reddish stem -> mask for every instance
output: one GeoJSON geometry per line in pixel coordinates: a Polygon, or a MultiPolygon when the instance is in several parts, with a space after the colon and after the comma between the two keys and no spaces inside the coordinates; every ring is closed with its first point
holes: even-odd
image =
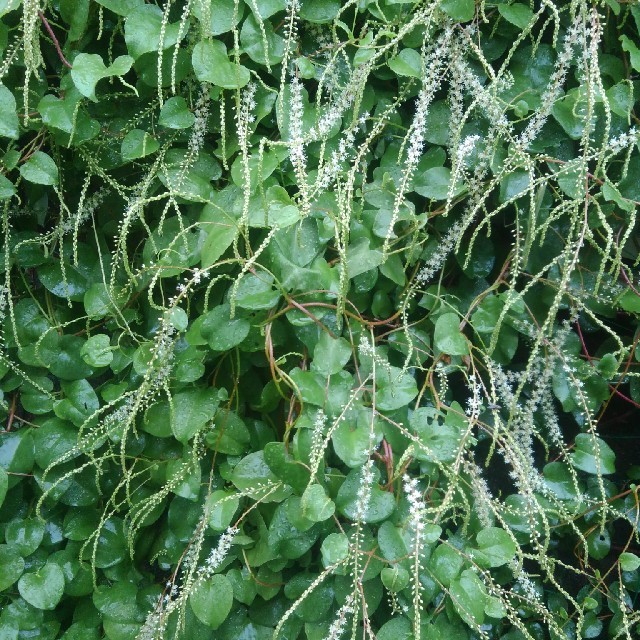
{"type": "Polygon", "coordinates": [[[48,21],[41,10],[37,12],[45,28],[52,40],[57,52],[60,59],[65,66],[71,69],[72,65],[67,61],[61,49],[59,42],[52,29],[48,21]]]}

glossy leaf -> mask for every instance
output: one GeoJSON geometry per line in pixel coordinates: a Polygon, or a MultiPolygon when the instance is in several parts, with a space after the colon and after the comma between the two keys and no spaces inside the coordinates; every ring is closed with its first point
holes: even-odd
{"type": "Polygon", "coordinates": [[[203,582],[192,594],[189,600],[192,608],[198,619],[212,629],[217,629],[224,621],[231,610],[233,599],[233,593],[230,582],[224,575],[216,574],[209,579],[203,582]]]}
{"type": "Polygon", "coordinates": [[[51,564],[47,563],[45,566],[33,573],[24,573],[18,582],[18,589],[22,597],[30,604],[38,609],[50,610],[54,609],[63,596],[65,580],[62,570],[55,564],[51,564]]]}

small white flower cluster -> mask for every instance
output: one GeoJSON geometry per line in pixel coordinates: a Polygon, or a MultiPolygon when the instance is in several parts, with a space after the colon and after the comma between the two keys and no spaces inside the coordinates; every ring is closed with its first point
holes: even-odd
{"type": "Polygon", "coordinates": [[[355,609],[355,598],[353,594],[349,594],[344,604],[340,607],[336,613],[336,617],[330,626],[327,635],[325,636],[325,640],[339,640],[345,629],[346,623],[348,616],[354,613],[355,609]]]}
{"type": "Polygon", "coordinates": [[[374,357],[374,350],[368,336],[362,335],[358,346],[358,350],[361,357],[374,357]]]}
{"type": "Polygon", "coordinates": [[[9,298],[9,292],[10,294],[9,288],[5,285],[0,285],[0,321],[5,317],[5,310],[8,304],[9,298]]]}
{"type": "Polygon", "coordinates": [[[163,637],[166,626],[166,619],[164,619],[161,613],[157,611],[152,611],[147,617],[136,638],[136,640],[157,640],[163,637]]]}
{"type": "Polygon", "coordinates": [[[226,557],[230,549],[234,539],[239,531],[237,527],[229,526],[221,536],[216,547],[211,552],[204,564],[198,571],[199,575],[204,579],[210,578],[226,557]]]}
{"type": "Polygon", "coordinates": [[[413,530],[416,534],[416,541],[419,548],[421,545],[420,536],[425,527],[424,518],[426,507],[420,490],[418,486],[418,482],[417,478],[411,478],[406,473],[403,477],[403,485],[409,505],[410,525],[413,530]]]}
{"type": "Polygon", "coordinates": [[[465,410],[466,415],[473,421],[478,419],[482,405],[482,399],[481,394],[482,388],[481,384],[477,381],[477,376],[472,373],[469,377],[469,384],[472,394],[467,400],[467,406],[465,410]]]}
{"type": "Polygon", "coordinates": [[[99,189],[90,197],[85,201],[80,203],[79,208],[75,216],[66,219],[61,225],[61,229],[62,233],[68,233],[73,231],[90,218],[98,207],[102,204],[108,192],[106,186],[99,189]]]}
{"type": "Polygon", "coordinates": [[[363,466],[360,484],[358,488],[355,515],[355,520],[358,522],[362,522],[366,515],[369,505],[371,494],[372,485],[374,478],[373,468],[374,462],[372,458],[369,458],[363,466]]]}
{"type": "Polygon", "coordinates": [[[475,464],[470,462],[465,462],[465,469],[470,476],[473,501],[473,505],[481,525],[485,528],[493,526],[493,498],[486,480],[483,478],[481,469],[475,464]]]}
{"type": "Polygon", "coordinates": [[[304,164],[306,160],[305,155],[303,139],[303,122],[304,110],[302,89],[302,85],[296,76],[292,76],[290,87],[290,98],[289,127],[291,140],[289,148],[290,158],[295,167],[299,164],[304,164]]]}
{"type": "Polygon", "coordinates": [[[533,603],[541,601],[541,595],[539,590],[535,583],[531,579],[529,575],[523,571],[521,571],[517,579],[516,583],[520,588],[524,597],[529,601],[533,603]]]}
{"type": "MultiPolygon", "coordinates": [[[[169,590],[164,596],[160,597],[157,609],[148,615],[144,624],[137,636],[137,640],[158,640],[163,638],[169,617],[178,607],[186,603],[187,596],[196,589],[199,583],[212,577],[219,566],[226,557],[239,530],[231,525],[221,536],[216,547],[212,551],[202,567],[198,568],[196,583],[191,583],[188,592],[183,586],[181,592],[172,581],[167,583],[169,590]]],[[[185,557],[185,565],[189,562],[189,551],[185,557]]],[[[197,549],[197,545],[190,549],[197,549]]]]}
{"type": "Polygon", "coordinates": [[[195,106],[194,112],[195,120],[193,125],[192,132],[188,145],[189,153],[191,157],[197,156],[204,143],[210,106],[210,97],[209,93],[210,87],[208,83],[202,83],[198,97],[195,106]]]}
{"type": "Polygon", "coordinates": [[[323,445],[325,436],[326,416],[323,410],[319,409],[316,414],[312,432],[311,459],[312,465],[316,463],[323,455],[323,445]]]}
{"type": "Polygon", "coordinates": [[[545,91],[541,99],[541,106],[535,113],[517,141],[518,146],[523,149],[527,148],[539,134],[549,116],[554,105],[560,94],[565,79],[574,56],[574,48],[578,42],[582,24],[580,15],[578,15],[566,34],[563,46],[556,60],[555,67],[545,91]]]}
{"type": "Polygon", "coordinates": [[[457,162],[462,163],[473,151],[477,143],[480,139],[480,135],[474,134],[466,137],[459,145],[456,152],[457,162]]]}
{"type": "Polygon", "coordinates": [[[417,275],[417,279],[418,283],[423,284],[429,283],[443,265],[460,237],[463,231],[464,224],[463,220],[457,220],[450,228],[444,237],[440,239],[437,250],[432,255],[425,263],[417,275]]]}
{"type": "Polygon", "coordinates": [[[290,139],[289,144],[289,157],[293,167],[296,180],[302,199],[301,211],[303,215],[307,215],[309,211],[309,205],[306,195],[307,187],[306,158],[303,125],[304,108],[303,101],[302,86],[297,77],[293,76],[290,85],[290,101],[289,124],[290,139]]]}
{"type": "Polygon", "coordinates": [[[358,94],[362,91],[370,72],[370,66],[365,64],[356,67],[351,75],[347,84],[338,97],[325,111],[319,119],[317,126],[312,128],[309,133],[311,139],[322,139],[326,137],[334,126],[338,123],[343,114],[354,102],[358,94]]]}
{"type": "Polygon", "coordinates": [[[256,93],[256,87],[255,83],[251,82],[247,86],[243,92],[239,110],[237,114],[237,133],[240,146],[245,150],[248,146],[248,141],[250,128],[250,124],[255,120],[253,113],[256,107],[255,95],[256,93]]]}
{"type": "Polygon", "coordinates": [[[608,143],[608,149],[611,153],[615,154],[638,142],[640,138],[640,134],[636,128],[632,127],[628,132],[625,132],[616,137],[611,138],[608,143]]]}
{"type": "MultiPolygon", "coordinates": [[[[347,160],[353,147],[355,137],[357,130],[357,126],[348,129],[345,135],[339,141],[338,148],[331,153],[329,160],[326,164],[321,167],[316,184],[316,189],[321,190],[327,189],[337,178],[340,172],[342,164],[347,160]]],[[[369,113],[364,113],[358,120],[357,125],[365,126],[369,113]]]]}
{"type": "MultiPolygon", "coordinates": [[[[176,286],[177,295],[168,298],[168,303],[171,308],[179,302],[179,297],[188,292],[191,287],[200,284],[203,280],[209,276],[209,272],[205,269],[200,269],[196,267],[192,269],[192,273],[191,278],[184,277],[182,282],[179,282],[176,286]]],[[[140,268],[144,270],[144,265],[140,268]]]]}
{"type": "Polygon", "coordinates": [[[425,80],[418,96],[414,118],[411,125],[411,131],[409,137],[409,144],[407,152],[407,171],[412,170],[416,166],[421,158],[424,145],[424,139],[428,109],[436,92],[440,85],[440,80],[438,74],[443,63],[444,48],[437,48],[440,54],[430,61],[431,67],[431,73],[425,80]]]}

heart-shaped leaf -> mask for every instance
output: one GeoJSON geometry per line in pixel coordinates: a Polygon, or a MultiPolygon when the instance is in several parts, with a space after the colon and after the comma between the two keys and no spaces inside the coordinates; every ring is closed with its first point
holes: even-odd
{"type": "Polygon", "coordinates": [[[21,596],[30,604],[38,609],[53,610],[61,599],[64,592],[65,580],[63,571],[57,564],[47,563],[40,569],[35,572],[22,575],[18,582],[18,590],[21,596]]]}

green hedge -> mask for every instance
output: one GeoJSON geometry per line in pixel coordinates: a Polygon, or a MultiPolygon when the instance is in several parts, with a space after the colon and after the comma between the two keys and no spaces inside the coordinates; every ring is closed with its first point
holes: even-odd
{"type": "Polygon", "coordinates": [[[0,0],[0,208],[2,212],[0,399],[0,639],[141,640],[168,638],[232,640],[369,638],[383,640],[636,638],[640,576],[637,434],[640,400],[638,231],[640,156],[637,109],[640,65],[640,4],[613,0],[476,0],[0,0]]]}

